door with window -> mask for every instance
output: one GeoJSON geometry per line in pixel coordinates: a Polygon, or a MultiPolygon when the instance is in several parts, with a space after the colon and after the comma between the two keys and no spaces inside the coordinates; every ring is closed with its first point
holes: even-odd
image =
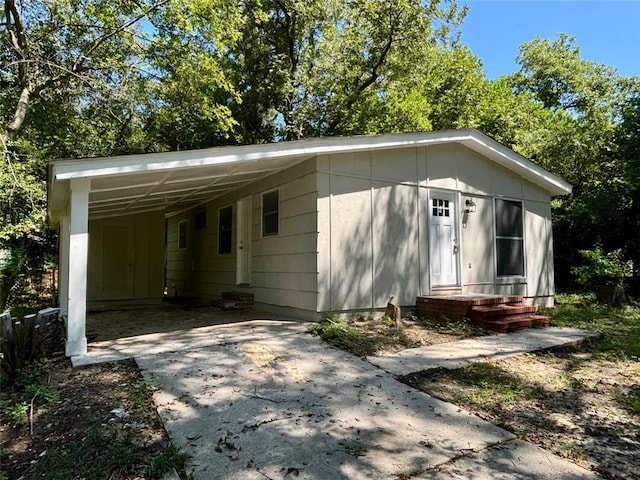
{"type": "Polygon", "coordinates": [[[456,199],[455,193],[449,192],[431,191],[429,214],[429,235],[430,255],[429,259],[431,282],[431,287],[458,286],[458,270],[459,254],[456,199]]]}

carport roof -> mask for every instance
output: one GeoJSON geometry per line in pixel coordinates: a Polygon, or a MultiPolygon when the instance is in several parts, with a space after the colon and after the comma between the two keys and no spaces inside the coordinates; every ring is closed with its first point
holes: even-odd
{"type": "Polygon", "coordinates": [[[328,137],[287,142],[256,145],[215,147],[207,149],[93,158],[53,160],[49,165],[49,213],[52,225],[57,225],[68,204],[71,179],[90,179],[89,212],[90,218],[106,218],[157,210],[169,213],[201,204],[316,156],[326,154],[400,148],[448,143],[460,143],[547,190],[554,196],[571,193],[571,185],[508,148],[494,141],[474,128],[447,131],[348,137],[328,137]]]}

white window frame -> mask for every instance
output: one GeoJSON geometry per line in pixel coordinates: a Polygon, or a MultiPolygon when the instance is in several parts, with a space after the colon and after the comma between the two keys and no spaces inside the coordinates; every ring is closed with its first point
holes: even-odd
{"type": "Polygon", "coordinates": [[[498,283],[507,283],[513,280],[526,280],[527,276],[527,272],[526,219],[526,205],[524,200],[519,198],[505,197],[501,196],[493,198],[493,228],[494,234],[493,238],[494,260],[494,277],[498,283]],[[499,238],[517,240],[522,239],[522,247],[523,275],[498,275],[498,250],[497,241],[499,238]],[[520,203],[522,207],[522,237],[506,237],[497,235],[497,219],[496,215],[497,211],[496,202],[499,201],[507,201],[520,203]]]}
{"type": "MultiPolygon", "coordinates": [[[[280,233],[280,221],[281,217],[280,213],[281,207],[280,209],[281,198],[279,189],[275,188],[261,193],[261,237],[265,237],[278,236],[280,233]],[[277,201],[277,209],[276,213],[278,217],[277,227],[277,231],[275,233],[271,233],[265,234],[265,225],[264,218],[265,220],[264,201],[264,196],[270,194],[276,191],[278,196],[277,201]]],[[[274,213],[273,211],[268,213],[274,213]]]]}

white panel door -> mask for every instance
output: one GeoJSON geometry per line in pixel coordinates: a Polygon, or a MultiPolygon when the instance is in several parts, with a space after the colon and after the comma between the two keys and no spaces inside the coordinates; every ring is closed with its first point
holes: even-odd
{"type": "Polygon", "coordinates": [[[236,284],[241,285],[251,285],[251,252],[252,232],[251,228],[252,224],[251,212],[252,204],[252,197],[249,196],[237,201],[237,267],[236,284]]]}
{"type": "Polygon", "coordinates": [[[433,287],[458,285],[458,267],[459,249],[457,235],[457,219],[456,198],[455,193],[432,191],[430,197],[429,220],[429,234],[430,254],[429,258],[431,281],[433,287]]]}

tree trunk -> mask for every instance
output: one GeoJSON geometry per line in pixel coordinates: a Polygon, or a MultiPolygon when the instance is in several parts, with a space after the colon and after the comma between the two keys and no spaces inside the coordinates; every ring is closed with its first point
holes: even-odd
{"type": "Polygon", "coordinates": [[[15,136],[18,131],[21,127],[25,119],[31,95],[31,89],[25,86],[22,90],[16,106],[12,120],[6,127],[2,135],[3,145],[6,146],[15,136]]]}

